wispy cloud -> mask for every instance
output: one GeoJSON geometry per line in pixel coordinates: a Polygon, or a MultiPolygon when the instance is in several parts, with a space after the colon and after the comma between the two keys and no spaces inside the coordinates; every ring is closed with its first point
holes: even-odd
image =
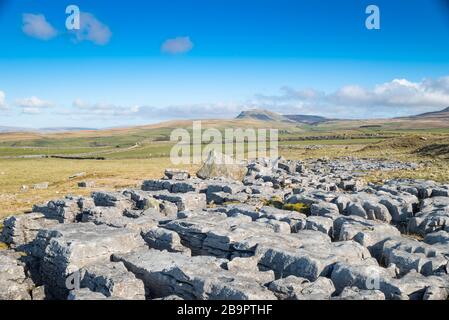
{"type": "Polygon", "coordinates": [[[377,116],[400,115],[423,111],[435,110],[449,106],[449,76],[437,79],[426,79],[417,82],[413,82],[406,79],[397,79],[368,88],[357,85],[346,85],[333,92],[326,93],[315,89],[296,89],[289,87],[282,87],[280,95],[256,95],[252,102],[255,105],[283,113],[289,113],[298,112],[319,114],[336,117],[366,117],[377,116]]]}
{"type": "Polygon", "coordinates": [[[194,45],[192,41],[191,41],[189,37],[175,37],[177,38],[168,39],[164,41],[161,47],[161,51],[164,53],[173,54],[177,54],[186,53],[192,50],[194,45]]]}
{"type": "Polygon", "coordinates": [[[80,30],[74,30],[75,40],[76,42],[89,41],[94,43],[98,45],[106,45],[110,40],[112,36],[112,32],[108,26],[97,19],[93,14],[86,12],[81,12],[80,17],[80,30]]]}
{"type": "Polygon", "coordinates": [[[87,115],[96,115],[102,117],[115,117],[132,116],[138,114],[140,110],[140,106],[134,106],[128,107],[105,103],[93,103],[95,104],[85,102],[80,99],[76,99],[72,105],[75,110],[75,112],[87,115]]]}
{"type": "Polygon", "coordinates": [[[0,90],[0,111],[1,109],[5,109],[7,108],[6,101],[6,96],[4,92],[0,90]]]}
{"type": "Polygon", "coordinates": [[[251,108],[244,104],[229,102],[230,103],[223,102],[219,103],[211,103],[193,104],[173,105],[162,107],[152,107],[144,106],[140,108],[139,115],[143,117],[162,119],[189,119],[222,118],[227,118],[236,116],[241,110],[251,108]]]}
{"type": "Polygon", "coordinates": [[[22,23],[23,21],[22,29],[25,34],[31,37],[42,40],[48,40],[54,38],[58,33],[56,29],[48,22],[43,14],[37,14],[25,13],[22,17],[22,23]]]}
{"type": "Polygon", "coordinates": [[[20,99],[16,101],[16,106],[17,106],[22,109],[22,113],[29,114],[40,114],[45,109],[54,107],[54,105],[52,102],[46,101],[34,96],[33,96],[29,98],[20,99]]]}

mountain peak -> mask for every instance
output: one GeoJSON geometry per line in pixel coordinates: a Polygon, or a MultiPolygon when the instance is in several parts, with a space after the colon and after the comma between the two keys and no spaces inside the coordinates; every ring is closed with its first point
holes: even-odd
{"type": "Polygon", "coordinates": [[[299,114],[289,115],[284,115],[274,112],[268,110],[260,109],[254,109],[250,110],[244,111],[238,115],[236,119],[249,119],[265,121],[278,121],[294,123],[301,123],[314,124],[326,121],[329,119],[320,116],[312,115],[303,115],[299,114]]]}
{"type": "Polygon", "coordinates": [[[286,121],[286,120],[282,115],[268,110],[262,109],[251,109],[253,110],[249,110],[243,111],[238,115],[236,119],[249,119],[265,121],[286,121]]]}
{"type": "Polygon", "coordinates": [[[419,114],[411,117],[414,118],[449,118],[449,107],[439,111],[430,112],[419,114]]]}

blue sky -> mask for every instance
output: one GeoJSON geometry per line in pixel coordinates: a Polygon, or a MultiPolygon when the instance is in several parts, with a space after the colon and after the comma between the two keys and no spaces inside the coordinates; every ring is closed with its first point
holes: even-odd
{"type": "Polygon", "coordinates": [[[356,118],[396,116],[436,110],[449,106],[449,3],[442,0],[340,0],[297,1],[289,0],[157,0],[153,1],[59,0],[0,0],[0,126],[52,127],[65,126],[107,127],[151,123],[173,118],[223,118],[235,116],[240,110],[258,107],[284,113],[299,113],[356,118]],[[81,10],[81,30],[77,32],[65,30],[65,8],[70,4],[76,4],[81,10]],[[366,6],[374,4],[380,8],[381,30],[369,30],[365,28],[366,6]]]}

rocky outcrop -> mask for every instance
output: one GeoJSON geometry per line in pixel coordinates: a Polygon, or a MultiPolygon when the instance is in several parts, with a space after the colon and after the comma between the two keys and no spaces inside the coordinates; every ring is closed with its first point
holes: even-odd
{"type": "Polygon", "coordinates": [[[28,278],[25,269],[25,264],[20,261],[21,255],[18,253],[11,251],[3,250],[5,251],[0,251],[0,300],[31,300],[30,292],[33,285],[32,281],[28,278]]]}
{"type": "Polygon", "coordinates": [[[226,155],[211,151],[203,165],[196,174],[199,178],[204,179],[219,178],[223,177],[225,178],[229,178],[240,181],[242,180],[247,172],[246,166],[236,163],[236,160],[233,159],[226,155]]]}
{"type": "Polygon", "coordinates": [[[192,299],[375,300],[396,299],[445,300],[449,293],[449,267],[448,186],[429,181],[398,179],[377,184],[365,183],[363,173],[370,170],[414,169],[414,164],[368,159],[313,159],[305,161],[292,161],[281,158],[252,160],[246,165],[221,163],[212,154],[198,178],[192,178],[187,171],[167,169],[161,179],[145,180],[139,190],[132,189],[110,192],[93,192],[91,196],[77,197],[70,196],[33,207],[33,213],[5,218],[0,240],[8,244],[8,250],[0,251],[0,299],[140,300],[145,299],[173,300],[192,299]]]}

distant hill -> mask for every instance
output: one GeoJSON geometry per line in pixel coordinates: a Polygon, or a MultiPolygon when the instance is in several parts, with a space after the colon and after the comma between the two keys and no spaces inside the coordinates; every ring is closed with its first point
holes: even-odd
{"type": "Polygon", "coordinates": [[[0,126],[0,133],[26,132],[45,133],[73,132],[82,131],[93,131],[98,130],[93,128],[75,127],[64,127],[42,128],[36,129],[30,128],[20,127],[0,126]]]}
{"type": "Polygon", "coordinates": [[[284,115],[284,117],[295,122],[312,124],[317,123],[328,121],[330,120],[324,117],[313,115],[284,115]]]}
{"type": "Polygon", "coordinates": [[[310,115],[284,115],[274,112],[262,109],[254,109],[252,110],[244,111],[239,114],[236,119],[250,119],[262,121],[272,121],[294,123],[302,123],[311,124],[323,122],[330,120],[322,116],[310,115]]]}
{"type": "Polygon", "coordinates": [[[436,119],[440,119],[445,118],[449,119],[449,107],[442,110],[433,112],[429,112],[409,117],[410,118],[421,118],[436,119]]]}
{"type": "Polygon", "coordinates": [[[286,121],[289,119],[286,119],[283,115],[273,112],[267,110],[259,109],[254,109],[252,110],[244,111],[239,114],[236,118],[237,119],[250,119],[264,121],[286,121]]]}
{"type": "Polygon", "coordinates": [[[93,131],[98,130],[94,128],[78,127],[54,127],[52,128],[43,128],[37,129],[37,131],[42,132],[63,132],[82,131],[93,131]]]}
{"type": "Polygon", "coordinates": [[[23,132],[32,131],[31,129],[18,127],[2,126],[0,126],[0,133],[18,132],[23,132]]]}

